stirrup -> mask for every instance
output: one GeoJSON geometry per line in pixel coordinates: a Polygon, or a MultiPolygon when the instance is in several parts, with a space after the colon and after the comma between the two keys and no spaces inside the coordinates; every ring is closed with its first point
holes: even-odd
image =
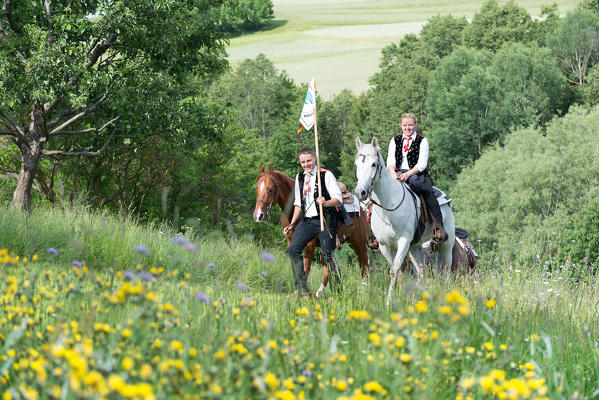
{"type": "Polygon", "coordinates": [[[448,239],[448,235],[443,228],[437,228],[434,232],[432,236],[432,241],[437,244],[440,243],[444,242],[448,239]]]}

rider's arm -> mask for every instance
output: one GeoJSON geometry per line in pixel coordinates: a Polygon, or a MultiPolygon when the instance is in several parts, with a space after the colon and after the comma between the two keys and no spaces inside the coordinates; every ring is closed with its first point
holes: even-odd
{"type": "Polygon", "coordinates": [[[337,184],[337,181],[333,174],[328,170],[325,174],[325,181],[324,183],[328,191],[331,198],[330,200],[326,200],[322,201],[323,207],[333,207],[341,204],[342,200],[342,195],[340,190],[337,184]]]}
{"type": "Polygon", "coordinates": [[[394,179],[397,179],[397,175],[395,171],[396,167],[396,163],[395,154],[396,150],[395,139],[393,136],[389,144],[387,160],[387,168],[391,175],[394,179]]]}

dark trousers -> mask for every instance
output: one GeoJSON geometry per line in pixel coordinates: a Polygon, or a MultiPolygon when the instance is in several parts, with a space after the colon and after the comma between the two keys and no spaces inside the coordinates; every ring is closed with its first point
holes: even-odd
{"type": "Polygon", "coordinates": [[[302,253],[305,247],[314,237],[318,237],[324,261],[329,271],[329,282],[333,291],[339,291],[341,288],[341,277],[333,257],[333,252],[335,248],[335,239],[337,231],[337,224],[335,218],[326,215],[325,220],[325,231],[320,231],[320,221],[319,217],[311,218],[305,218],[299,222],[294,231],[293,236],[288,248],[288,252],[291,262],[291,266],[294,282],[295,289],[308,292],[307,277],[304,271],[302,253]]]}
{"type": "MultiPolygon", "coordinates": [[[[410,187],[413,191],[422,195],[432,214],[440,227],[443,228],[443,220],[441,211],[437,200],[433,192],[432,183],[431,179],[426,175],[411,175],[407,182],[410,187]]],[[[402,170],[403,173],[407,171],[402,170]]]]}

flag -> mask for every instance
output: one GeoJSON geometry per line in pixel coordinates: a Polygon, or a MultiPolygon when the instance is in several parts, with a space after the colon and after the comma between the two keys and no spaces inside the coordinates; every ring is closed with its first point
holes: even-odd
{"type": "Polygon", "coordinates": [[[299,135],[302,129],[310,130],[314,124],[315,118],[316,97],[315,92],[315,85],[313,77],[309,82],[309,85],[302,111],[299,120],[300,126],[297,132],[297,139],[299,143],[299,135]]]}

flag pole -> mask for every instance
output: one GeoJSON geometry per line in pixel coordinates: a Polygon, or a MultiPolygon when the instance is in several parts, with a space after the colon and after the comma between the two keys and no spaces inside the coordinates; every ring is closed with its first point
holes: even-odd
{"type": "MultiPolygon", "coordinates": [[[[320,171],[319,152],[318,135],[317,122],[316,105],[314,104],[313,108],[314,116],[315,140],[316,162],[317,171],[318,193],[318,197],[322,197],[322,187],[320,171]]],[[[321,231],[324,231],[324,226],[323,205],[319,202],[319,210],[321,231]]],[[[314,80],[314,93],[316,96],[316,85],[314,80]]]]}

